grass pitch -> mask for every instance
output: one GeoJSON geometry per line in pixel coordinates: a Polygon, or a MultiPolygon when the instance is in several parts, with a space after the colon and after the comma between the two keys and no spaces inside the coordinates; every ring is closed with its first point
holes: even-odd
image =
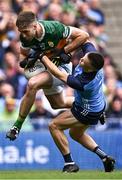
{"type": "Polygon", "coordinates": [[[35,171],[29,170],[24,171],[24,170],[22,171],[0,171],[0,179],[30,179],[28,180],[34,179],[32,180],[41,179],[73,179],[105,179],[122,179],[122,171],[115,171],[111,173],[107,173],[100,171],[80,171],[77,173],[63,173],[60,171],[52,171],[54,170],[46,171],[47,170],[43,171],[41,170],[35,171]]]}

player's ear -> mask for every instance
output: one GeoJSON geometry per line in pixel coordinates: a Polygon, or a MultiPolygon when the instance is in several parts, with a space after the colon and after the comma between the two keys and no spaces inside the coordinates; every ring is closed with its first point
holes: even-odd
{"type": "Polygon", "coordinates": [[[37,25],[35,23],[33,26],[35,30],[37,29],[37,25]]]}
{"type": "Polygon", "coordinates": [[[37,23],[35,22],[33,22],[33,25],[34,29],[37,29],[37,23]]]}

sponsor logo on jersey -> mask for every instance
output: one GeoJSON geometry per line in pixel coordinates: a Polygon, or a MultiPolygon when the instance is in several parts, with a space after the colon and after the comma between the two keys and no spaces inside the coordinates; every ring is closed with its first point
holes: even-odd
{"type": "Polygon", "coordinates": [[[51,47],[54,47],[54,43],[52,41],[48,41],[48,45],[51,47]]]}

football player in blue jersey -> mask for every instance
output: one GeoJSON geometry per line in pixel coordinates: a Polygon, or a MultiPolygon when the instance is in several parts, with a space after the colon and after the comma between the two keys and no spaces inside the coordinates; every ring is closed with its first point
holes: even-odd
{"type": "Polygon", "coordinates": [[[99,156],[102,161],[104,166],[105,172],[110,172],[114,170],[115,160],[111,157],[107,155],[89,135],[85,132],[87,128],[91,125],[96,125],[100,121],[103,125],[105,121],[105,110],[106,102],[102,88],[103,78],[104,78],[103,73],[104,58],[101,54],[97,52],[94,46],[91,42],[88,42],[82,45],[82,49],[84,56],[80,59],[79,64],[76,68],[73,75],[69,75],[67,72],[62,72],[45,56],[42,57],[42,61],[46,66],[51,73],[58,78],[67,84],[75,90],[75,100],[73,104],[71,109],[64,112],[58,116],[54,119],[52,121],[49,126],[50,132],[58,148],[63,156],[65,163],[63,170],[63,172],[76,172],[80,169],[75,163],[72,158],[70,152],[68,141],[64,133],[64,130],[69,129],[69,133],[72,139],[76,141],[89,150],[95,153],[99,156]]]}

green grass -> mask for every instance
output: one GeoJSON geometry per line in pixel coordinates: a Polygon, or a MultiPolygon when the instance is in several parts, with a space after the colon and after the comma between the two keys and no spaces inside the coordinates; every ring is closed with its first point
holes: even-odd
{"type": "Polygon", "coordinates": [[[27,171],[0,171],[0,179],[30,179],[28,180],[34,179],[32,180],[39,179],[122,179],[122,171],[115,171],[111,173],[107,173],[100,171],[80,171],[77,173],[73,173],[71,174],[67,173],[63,173],[60,171],[44,171],[40,170],[36,171],[28,170],[29,171],[25,170],[27,171]]]}

